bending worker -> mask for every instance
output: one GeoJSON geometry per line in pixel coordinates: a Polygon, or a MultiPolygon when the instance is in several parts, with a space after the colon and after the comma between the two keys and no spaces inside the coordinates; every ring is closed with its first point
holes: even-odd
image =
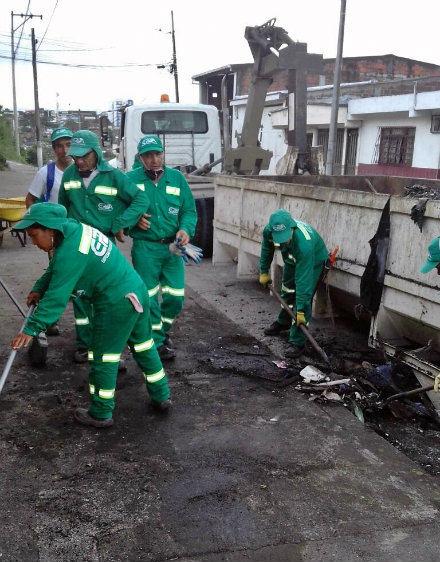
{"type": "MultiPolygon", "coordinates": [[[[80,130],[73,134],[69,154],[75,162],[65,171],[60,189],[58,202],[67,208],[67,216],[99,230],[114,242],[115,238],[124,243],[123,229],[134,226],[149,206],[149,201],[145,192],[129,181],[123,173],[109,165],[103,158],[98,138],[92,131],[80,130]]],[[[77,338],[77,349],[73,359],[79,363],[86,362],[91,337],[93,312],[88,304],[78,299],[74,299],[73,304],[77,338]]]]}
{"type": "Polygon", "coordinates": [[[282,332],[290,329],[289,340],[290,346],[284,355],[294,358],[300,357],[304,351],[306,338],[298,326],[302,324],[308,324],[311,317],[312,301],[316,286],[328,256],[328,251],[321,237],[313,227],[301,221],[294,220],[288,212],[281,209],[271,215],[268,223],[264,229],[259,265],[260,273],[259,282],[266,287],[271,281],[269,272],[276,247],[280,249],[284,263],[282,281],[281,296],[292,309],[296,308],[296,323],[292,324],[291,317],[282,307],[276,320],[264,331],[266,335],[278,335],[282,332]]]}
{"type": "Polygon", "coordinates": [[[113,426],[114,397],[119,359],[127,341],[137,363],[143,371],[148,391],[154,406],[165,411],[171,404],[167,379],[152,338],[148,294],[144,283],[115,245],[97,229],[67,218],[65,208],[59,204],[39,203],[32,206],[14,228],[18,230],[26,230],[34,245],[46,252],[54,251],[48,269],[36,283],[28,296],[28,306],[33,302],[39,305],[28,319],[23,332],[14,337],[11,345],[15,350],[28,345],[34,337],[58,319],[67,305],[72,292],[81,300],[87,300],[94,308],[94,326],[89,354],[91,369],[89,378],[90,400],[90,409],[76,408],[74,416],[79,423],[99,428],[113,426]]]}
{"type": "Polygon", "coordinates": [[[138,145],[137,160],[141,165],[134,168],[126,174],[128,179],[144,190],[151,202],[151,206],[134,228],[130,229],[130,235],[133,239],[132,254],[132,264],[145,283],[149,291],[151,316],[154,339],[162,360],[172,359],[175,354],[168,332],[183,306],[184,298],[184,263],[182,258],[169,252],[169,244],[176,239],[180,239],[180,245],[185,246],[194,234],[197,220],[197,216],[194,198],[187,182],[180,171],[164,166],[163,146],[159,138],[153,135],[147,135],[141,139],[138,145]],[[159,305],[159,293],[161,289],[162,299],[159,305]]]}
{"type": "Polygon", "coordinates": [[[427,273],[436,268],[437,270],[437,274],[440,275],[440,237],[435,237],[431,242],[428,247],[428,256],[420,270],[421,273],[427,273]]]}

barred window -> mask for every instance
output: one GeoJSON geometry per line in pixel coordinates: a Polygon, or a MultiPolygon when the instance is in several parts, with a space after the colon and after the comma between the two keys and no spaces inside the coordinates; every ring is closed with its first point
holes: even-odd
{"type": "Polygon", "coordinates": [[[415,127],[398,127],[388,128],[382,127],[380,130],[380,139],[377,153],[377,163],[381,164],[404,165],[412,166],[415,134],[415,127]]]}

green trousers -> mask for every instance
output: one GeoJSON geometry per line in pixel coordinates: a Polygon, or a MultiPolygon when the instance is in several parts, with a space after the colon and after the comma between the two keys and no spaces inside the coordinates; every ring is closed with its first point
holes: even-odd
{"type": "Polygon", "coordinates": [[[90,350],[92,329],[93,313],[93,307],[90,302],[80,298],[73,298],[72,301],[74,314],[76,334],[76,345],[77,349],[86,350],[90,350]]]}
{"type": "MultiPolygon", "coordinates": [[[[295,264],[285,263],[283,269],[281,296],[292,310],[296,312],[296,296],[295,273],[295,264]]],[[[277,319],[277,322],[284,326],[290,326],[289,342],[293,345],[301,347],[305,345],[306,337],[297,327],[295,323],[292,323],[292,319],[288,312],[282,306],[277,319]]],[[[314,266],[312,285],[312,293],[313,295],[324,265],[324,261],[314,266]]],[[[312,307],[312,300],[304,307],[304,311],[307,325],[308,325],[311,317],[312,307]]]]}
{"type": "Polygon", "coordinates": [[[150,300],[150,313],[154,340],[157,347],[162,345],[166,336],[174,321],[182,309],[184,300],[184,264],[182,258],[170,253],[168,244],[163,244],[134,239],[132,249],[132,262],[135,269],[141,277],[147,287],[150,300]],[[161,293],[161,301],[159,302],[159,293],[161,293]]]}
{"type": "Polygon", "coordinates": [[[113,304],[94,304],[94,320],[92,336],[89,354],[89,360],[91,368],[89,379],[90,398],[91,402],[89,412],[95,418],[111,418],[114,407],[114,400],[119,359],[127,341],[136,362],[143,372],[148,393],[153,401],[160,402],[168,399],[170,395],[167,378],[152,337],[149,309],[149,300],[146,287],[142,286],[133,289],[144,309],[143,313],[137,312],[128,298],[123,298],[113,304]]]}

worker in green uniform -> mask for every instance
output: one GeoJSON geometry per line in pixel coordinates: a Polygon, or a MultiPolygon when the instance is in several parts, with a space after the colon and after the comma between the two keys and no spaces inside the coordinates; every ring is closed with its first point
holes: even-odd
{"type": "Polygon", "coordinates": [[[47,252],[53,252],[53,256],[45,273],[35,284],[28,296],[28,306],[33,302],[38,305],[28,320],[22,332],[14,337],[11,344],[15,350],[28,345],[34,337],[58,319],[67,305],[72,292],[81,300],[86,300],[94,306],[94,326],[89,353],[89,358],[91,369],[89,379],[90,409],[77,408],[73,414],[79,423],[96,427],[110,427],[113,423],[114,398],[119,358],[127,342],[137,363],[143,371],[148,391],[154,406],[162,410],[168,409],[171,403],[166,375],[152,338],[148,292],[142,280],[115,245],[99,230],[66,217],[66,208],[56,203],[38,203],[31,206],[23,218],[14,228],[18,230],[26,230],[34,245],[47,252]]]}
{"type": "Polygon", "coordinates": [[[427,273],[436,268],[438,276],[440,273],[440,237],[435,237],[430,243],[428,247],[428,256],[422,266],[420,270],[421,273],[427,273]]]}
{"type": "Polygon", "coordinates": [[[146,135],[138,143],[137,159],[141,166],[137,166],[127,173],[127,178],[148,195],[151,205],[135,227],[130,229],[129,234],[133,238],[132,255],[133,266],[145,282],[149,292],[153,336],[162,360],[172,359],[175,354],[168,332],[183,306],[184,296],[184,264],[182,258],[169,252],[169,244],[178,239],[181,246],[185,246],[194,234],[197,220],[195,201],[189,186],[181,172],[164,166],[163,147],[160,139],[154,135],[146,135]],[[160,289],[162,298],[159,304],[159,295],[160,289]]]}
{"type": "Polygon", "coordinates": [[[305,222],[294,220],[286,210],[280,209],[271,215],[268,223],[264,229],[259,265],[260,272],[259,281],[265,287],[271,283],[269,272],[276,247],[280,249],[284,263],[282,281],[281,296],[292,309],[296,308],[296,323],[292,324],[291,316],[282,307],[277,318],[265,331],[265,335],[277,335],[290,329],[289,340],[290,346],[284,355],[294,358],[300,357],[304,351],[306,338],[298,326],[302,324],[308,324],[311,318],[312,300],[316,287],[328,256],[328,251],[321,237],[313,227],[305,222]]]}
{"type": "MultiPolygon", "coordinates": [[[[67,216],[88,225],[96,228],[112,240],[124,241],[124,229],[135,225],[149,206],[149,201],[145,191],[138,188],[120,171],[109,165],[103,158],[98,138],[92,131],[80,130],[73,134],[68,154],[75,162],[65,170],[61,183],[58,202],[67,208],[67,216]]],[[[87,303],[74,298],[73,302],[77,339],[77,350],[74,355],[74,360],[79,363],[86,362],[91,337],[93,312],[87,303]]]]}

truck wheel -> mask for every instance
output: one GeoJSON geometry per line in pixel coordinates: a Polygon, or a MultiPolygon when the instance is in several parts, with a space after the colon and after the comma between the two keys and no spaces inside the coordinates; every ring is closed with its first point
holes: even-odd
{"type": "Polygon", "coordinates": [[[214,197],[195,199],[197,214],[197,224],[195,234],[191,241],[193,244],[202,248],[204,257],[212,257],[213,247],[213,229],[214,207],[214,197]]]}

